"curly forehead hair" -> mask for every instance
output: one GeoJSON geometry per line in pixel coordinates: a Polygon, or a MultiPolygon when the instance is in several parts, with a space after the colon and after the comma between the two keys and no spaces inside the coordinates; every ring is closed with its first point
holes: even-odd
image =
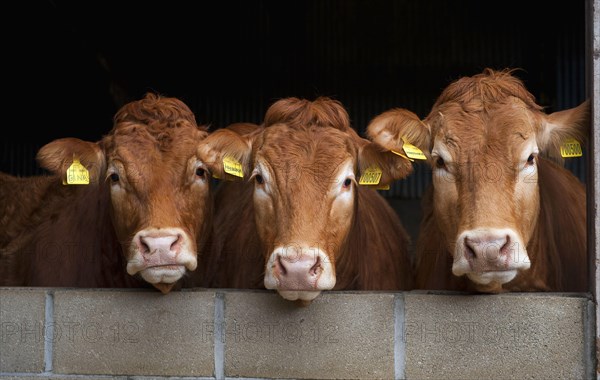
{"type": "Polygon", "coordinates": [[[340,102],[327,97],[320,97],[313,101],[292,97],[279,100],[271,105],[267,111],[264,120],[265,127],[279,123],[283,123],[295,128],[311,126],[326,126],[335,128],[344,131],[351,128],[348,113],[340,102]]]}
{"type": "Polygon", "coordinates": [[[195,116],[188,106],[179,99],[171,97],[163,97],[157,94],[151,93],[147,93],[143,99],[131,102],[125,105],[118,111],[114,117],[114,125],[125,122],[131,122],[148,125],[151,129],[154,124],[160,124],[162,129],[165,125],[170,128],[176,128],[188,125],[196,126],[196,121],[195,116]]]}
{"type": "Polygon", "coordinates": [[[484,109],[490,106],[503,101],[510,97],[517,98],[524,102],[530,109],[539,110],[543,108],[536,103],[535,98],[525,87],[522,81],[514,75],[515,69],[494,70],[487,67],[482,73],[469,77],[464,77],[455,81],[446,88],[441,94],[437,100],[433,108],[447,102],[457,102],[463,104],[467,104],[474,101],[484,109]]]}
{"type": "Polygon", "coordinates": [[[190,131],[207,131],[206,126],[198,126],[194,114],[186,104],[177,98],[165,97],[152,93],[147,93],[144,98],[126,104],[115,114],[113,128],[110,134],[104,138],[104,143],[108,146],[113,142],[111,136],[121,136],[133,139],[140,139],[142,135],[146,139],[150,138],[156,141],[160,149],[169,149],[173,141],[182,141],[175,136],[182,135],[189,135],[190,131]]]}

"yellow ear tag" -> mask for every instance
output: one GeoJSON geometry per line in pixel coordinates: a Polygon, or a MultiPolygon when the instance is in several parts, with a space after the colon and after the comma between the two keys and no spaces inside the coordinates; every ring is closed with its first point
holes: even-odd
{"type": "Polygon", "coordinates": [[[406,154],[409,158],[420,160],[425,160],[427,159],[423,152],[420,149],[413,145],[407,142],[405,138],[403,136],[403,149],[406,154]]]}
{"type": "Polygon", "coordinates": [[[380,181],[382,175],[382,171],[380,168],[376,167],[368,167],[362,174],[359,180],[359,185],[378,185],[380,181]]]}
{"type": "Polygon", "coordinates": [[[390,190],[390,186],[389,184],[387,185],[381,185],[376,187],[375,189],[378,190],[390,190]]]}
{"type": "Polygon", "coordinates": [[[68,185],[86,185],[90,183],[89,175],[89,171],[83,166],[77,158],[74,158],[72,163],[67,170],[66,175],[66,184],[63,180],[63,184],[68,185]]]}
{"type": "Polygon", "coordinates": [[[581,157],[582,155],[582,149],[579,142],[577,140],[573,139],[567,139],[560,147],[561,156],[564,158],[577,157],[581,157]]]}
{"type": "Polygon", "coordinates": [[[234,158],[230,156],[227,156],[223,158],[223,163],[224,171],[229,174],[242,178],[243,178],[243,172],[241,163],[234,158]]]}

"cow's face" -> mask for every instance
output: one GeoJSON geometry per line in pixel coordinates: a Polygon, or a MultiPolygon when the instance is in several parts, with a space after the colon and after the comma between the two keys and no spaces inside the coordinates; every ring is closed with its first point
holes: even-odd
{"type": "Polygon", "coordinates": [[[197,265],[197,247],[201,245],[196,236],[202,238],[204,225],[210,214],[209,186],[208,171],[195,152],[206,134],[198,129],[191,129],[185,133],[173,133],[173,144],[162,150],[153,138],[137,137],[135,146],[131,142],[131,135],[114,133],[112,144],[107,144],[107,167],[105,178],[110,187],[113,222],[119,238],[126,250],[128,274],[139,274],[146,281],[163,291],[168,291],[186,272],[195,270],[197,265]]]}
{"type": "Polygon", "coordinates": [[[262,145],[256,149],[251,178],[254,188],[254,204],[257,229],[261,239],[270,250],[266,252],[264,285],[268,289],[277,289],[284,298],[311,300],[322,290],[332,289],[336,283],[335,268],[336,257],[349,231],[353,216],[357,179],[355,174],[357,149],[349,137],[342,132],[331,128],[315,128],[308,130],[294,130],[280,123],[264,130],[262,145]]]}
{"type": "Polygon", "coordinates": [[[72,139],[57,140],[47,145],[40,153],[46,167],[53,166],[47,162],[52,156],[60,160],[62,168],[69,165],[73,157],[79,157],[93,170],[91,186],[96,186],[110,194],[110,211],[116,234],[124,250],[127,272],[131,275],[139,276],[166,294],[186,272],[195,270],[197,266],[197,251],[205,234],[204,230],[210,216],[209,181],[207,169],[198,158],[197,150],[208,133],[196,126],[193,116],[187,108],[177,111],[181,104],[172,104],[166,99],[162,99],[167,104],[149,104],[146,116],[136,118],[136,112],[142,114],[140,110],[126,108],[117,114],[115,128],[98,144],[72,139]],[[176,109],[172,113],[160,114],[161,107],[176,109]]]}
{"type": "Polygon", "coordinates": [[[441,229],[447,237],[448,250],[455,253],[451,272],[457,276],[467,275],[474,282],[481,285],[499,286],[512,280],[519,271],[530,268],[530,260],[526,248],[536,223],[539,212],[539,197],[536,160],[540,150],[536,140],[535,117],[522,102],[517,101],[513,103],[502,104],[489,109],[487,113],[463,114],[458,104],[446,104],[438,109],[438,113],[428,120],[435,132],[431,153],[434,193],[434,214],[441,229]]]}
{"type": "Polygon", "coordinates": [[[537,166],[538,156],[541,152],[555,154],[559,144],[570,136],[581,137],[587,115],[587,102],[577,108],[548,115],[543,114],[535,104],[511,95],[503,100],[483,106],[479,98],[469,102],[449,101],[437,104],[423,123],[415,115],[403,110],[390,111],[376,118],[369,126],[369,136],[389,148],[397,149],[403,136],[410,135],[414,142],[429,152],[429,159],[432,169],[434,216],[443,235],[447,250],[453,254],[452,273],[457,276],[466,275],[480,291],[500,291],[502,286],[530,267],[532,259],[526,249],[536,225],[540,207],[537,166]]]}
{"type": "Polygon", "coordinates": [[[356,207],[356,192],[361,172],[368,167],[377,166],[382,172],[381,185],[406,176],[413,169],[409,161],[391,153],[351,132],[328,127],[294,127],[284,124],[275,124],[249,135],[243,136],[227,129],[215,131],[207,140],[206,146],[211,146],[204,161],[217,163],[211,169],[223,175],[221,162],[223,157],[235,157],[241,163],[253,189],[253,198],[257,231],[264,246],[264,263],[265,267],[264,284],[267,289],[277,290],[282,297],[289,300],[312,301],[321,291],[332,289],[336,283],[336,264],[350,230],[356,207]]]}

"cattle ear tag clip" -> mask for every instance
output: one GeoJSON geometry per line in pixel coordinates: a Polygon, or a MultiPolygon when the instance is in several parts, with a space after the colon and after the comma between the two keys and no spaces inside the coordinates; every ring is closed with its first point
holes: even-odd
{"type": "Polygon", "coordinates": [[[406,155],[406,156],[398,152],[392,150],[392,152],[403,157],[407,158],[411,161],[415,160],[413,159],[420,160],[426,160],[427,158],[421,150],[407,141],[405,137],[402,138],[403,142],[403,149],[406,155]]]}
{"type": "Polygon", "coordinates": [[[560,147],[560,152],[562,157],[564,158],[581,157],[582,155],[582,149],[580,144],[577,140],[573,139],[567,139],[560,147]]]}
{"type": "Polygon", "coordinates": [[[225,173],[238,177],[243,178],[243,172],[241,163],[236,159],[233,157],[229,156],[225,156],[223,159],[223,166],[225,173]]]}
{"type": "Polygon", "coordinates": [[[66,172],[66,183],[63,179],[63,185],[87,185],[90,183],[89,172],[80,162],[78,158],[74,157],[72,163],[69,167],[66,172]]]}
{"type": "Polygon", "coordinates": [[[359,180],[359,185],[378,185],[381,179],[382,175],[382,170],[378,167],[374,167],[374,166],[366,169],[362,174],[359,180]]]}

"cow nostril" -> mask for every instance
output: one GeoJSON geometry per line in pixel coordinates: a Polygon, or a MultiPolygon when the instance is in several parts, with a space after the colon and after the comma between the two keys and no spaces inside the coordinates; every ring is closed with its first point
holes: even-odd
{"type": "Polygon", "coordinates": [[[151,253],[150,247],[148,245],[143,239],[140,239],[140,245],[142,252],[142,254],[147,254],[151,253]]]}
{"type": "Polygon", "coordinates": [[[465,237],[464,241],[465,247],[465,258],[469,261],[475,260],[476,256],[474,249],[471,246],[469,242],[468,238],[465,237]]]}
{"type": "Polygon", "coordinates": [[[178,234],[174,242],[171,244],[170,249],[172,251],[177,251],[180,244],[182,240],[182,236],[179,234],[178,234]]]}
{"type": "Polygon", "coordinates": [[[280,256],[278,256],[276,260],[276,261],[275,265],[278,270],[280,274],[285,276],[287,273],[287,271],[282,261],[282,257],[280,256]]]}
{"type": "Polygon", "coordinates": [[[314,276],[316,276],[322,268],[320,255],[319,257],[318,255],[315,263],[311,268],[309,272],[309,275],[314,276]]]}
{"type": "Polygon", "coordinates": [[[501,255],[505,255],[509,253],[510,240],[510,236],[507,235],[506,238],[506,242],[500,249],[500,253],[501,255]]]}

